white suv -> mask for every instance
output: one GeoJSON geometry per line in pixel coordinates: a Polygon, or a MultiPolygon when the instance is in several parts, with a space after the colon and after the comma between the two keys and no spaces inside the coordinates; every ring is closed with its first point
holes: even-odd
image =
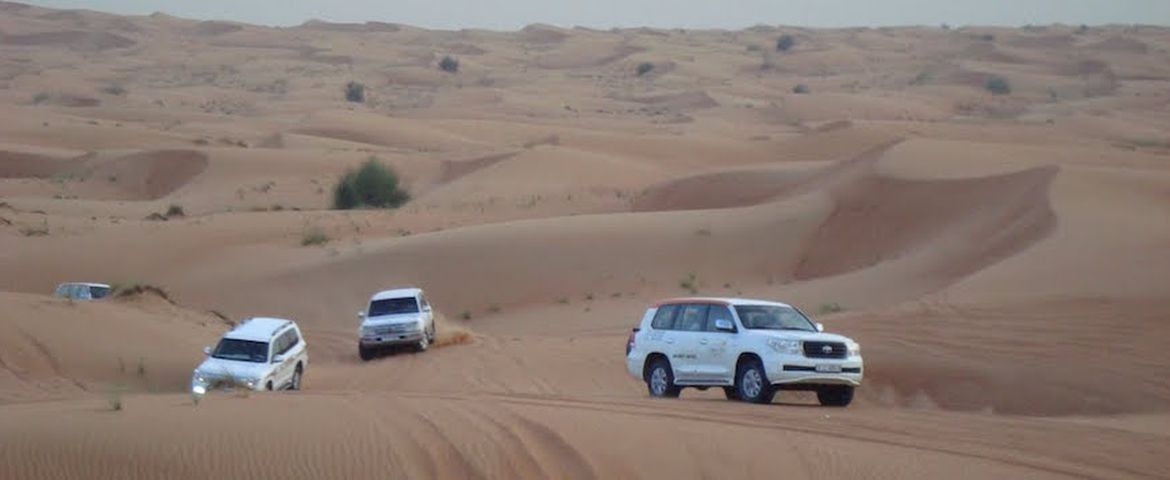
{"type": "Polygon", "coordinates": [[[192,392],[201,395],[209,390],[219,387],[237,387],[255,390],[300,389],[303,375],[308,363],[306,344],[296,323],[290,320],[275,318],[251,318],[225,334],[214,349],[205,346],[204,353],[209,356],[192,374],[192,392]]]}
{"type": "Polygon", "coordinates": [[[432,308],[427,301],[423,291],[418,288],[402,288],[378,292],[371,298],[366,309],[357,313],[362,322],[359,332],[359,356],[363,361],[370,360],[379,349],[392,346],[405,345],[413,345],[417,351],[426,351],[435,338],[435,326],[432,308]]]}
{"type": "Polygon", "coordinates": [[[778,390],[815,390],[821,404],[827,406],[847,406],[852,400],[855,387],[860,386],[863,374],[863,362],[858,344],[847,337],[823,332],[823,326],[813,322],[799,310],[787,304],[755,300],[714,298],[682,298],[662,302],[646,310],[640,327],[633,330],[627,344],[627,366],[630,374],[646,382],[650,395],[657,397],[677,397],[683,387],[695,387],[704,390],[710,387],[722,387],[728,399],[769,404],[778,390]]]}

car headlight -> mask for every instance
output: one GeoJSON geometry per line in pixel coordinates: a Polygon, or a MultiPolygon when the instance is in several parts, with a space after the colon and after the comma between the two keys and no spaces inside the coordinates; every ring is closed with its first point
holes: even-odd
{"type": "Polygon", "coordinates": [[[801,353],[801,348],[800,341],[794,340],[772,338],[768,340],[767,344],[774,352],[783,354],[798,355],[801,353]]]}
{"type": "Polygon", "coordinates": [[[847,342],[848,353],[849,357],[860,357],[860,353],[861,349],[859,344],[855,342],[847,342]]]}

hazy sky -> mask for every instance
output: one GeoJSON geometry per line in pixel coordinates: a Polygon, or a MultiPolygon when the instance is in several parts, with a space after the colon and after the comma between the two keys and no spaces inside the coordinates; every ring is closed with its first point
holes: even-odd
{"type": "Polygon", "coordinates": [[[759,24],[830,26],[935,25],[987,25],[1136,23],[1170,25],[1170,0],[722,0],[591,0],[569,1],[545,0],[24,0],[34,4],[56,8],[81,8],[131,14],[147,14],[158,11],[189,18],[230,20],[271,25],[295,25],[312,18],[350,22],[375,20],[433,28],[471,28],[514,29],[538,22],[566,26],[586,26],[598,28],[640,26],[697,28],[708,27],[739,28],[759,24]]]}

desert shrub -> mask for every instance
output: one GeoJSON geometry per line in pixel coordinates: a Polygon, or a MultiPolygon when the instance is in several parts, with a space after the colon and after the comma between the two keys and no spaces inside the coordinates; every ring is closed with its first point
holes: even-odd
{"type": "Polygon", "coordinates": [[[1012,91],[1010,84],[1006,78],[996,76],[988,79],[985,83],[985,88],[990,92],[996,95],[1006,95],[1011,93],[1012,91]]]}
{"type": "Polygon", "coordinates": [[[170,217],[182,217],[186,215],[182,206],[177,204],[171,204],[166,211],[165,216],[169,218],[170,217]]]}
{"type": "Polygon", "coordinates": [[[350,81],[345,88],[345,97],[347,101],[357,103],[363,103],[365,100],[365,88],[364,84],[354,81],[350,81]]]}
{"type": "Polygon", "coordinates": [[[365,207],[370,208],[396,208],[406,203],[410,197],[408,192],[401,187],[397,173],[392,168],[381,163],[375,157],[371,157],[359,167],[346,172],[334,188],[334,209],[345,210],[365,207]]]}
{"type": "Polygon", "coordinates": [[[39,225],[28,225],[24,226],[20,229],[20,233],[24,236],[31,237],[48,236],[50,232],[47,221],[39,225]]]}
{"type": "Polygon", "coordinates": [[[819,310],[820,314],[827,314],[838,313],[844,311],[844,307],[835,302],[828,303],[824,303],[820,305],[819,310]]]}
{"type": "Polygon", "coordinates": [[[105,87],[100,90],[104,93],[116,96],[120,96],[126,94],[126,89],[119,84],[112,84],[105,87]]]}
{"type": "Polygon", "coordinates": [[[456,59],[448,55],[443,57],[439,62],[438,66],[442,71],[450,73],[457,73],[459,68],[459,61],[456,59]]]}
{"type": "Polygon", "coordinates": [[[788,51],[796,45],[796,39],[792,35],[786,34],[780,37],[777,41],[776,47],[777,51],[786,52],[788,51]]]}
{"type": "Polygon", "coordinates": [[[460,318],[465,321],[468,321],[472,319],[472,315],[470,311],[466,310],[465,310],[460,314],[460,318]]]}
{"type": "Polygon", "coordinates": [[[636,68],[636,72],[639,77],[651,72],[655,68],[653,63],[648,62],[644,62],[639,64],[636,68]]]}
{"type": "MultiPolygon", "coordinates": [[[[110,296],[117,298],[127,298],[142,295],[148,293],[152,293],[169,302],[174,303],[167,291],[161,287],[149,284],[141,283],[125,283],[123,284],[115,284],[112,286],[110,296]]],[[[140,360],[140,368],[142,366],[141,359],[140,360]]]]}
{"type": "Polygon", "coordinates": [[[323,245],[329,242],[331,240],[322,229],[318,227],[312,227],[303,234],[301,242],[301,246],[316,246],[323,245]]]}
{"type": "Polygon", "coordinates": [[[120,389],[116,389],[110,392],[108,400],[108,404],[111,411],[122,411],[123,409],[122,393],[121,393],[120,389]]]}
{"type": "Polygon", "coordinates": [[[44,103],[48,101],[52,98],[50,94],[46,92],[40,92],[35,94],[32,98],[33,104],[40,104],[44,103]]]}
{"type": "Polygon", "coordinates": [[[696,275],[692,273],[685,278],[681,280],[679,284],[680,288],[686,290],[692,294],[696,294],[698,291],[698,283],[696,275]]]}
{"type": "Polygon", "coordinates": [[[810,89],[807,85],[803,84],[799,84],[794,86],[792,91],[796,94],[805,94],[810,93],[810,89]]]}
{"type": "Polygon", "coordinates": [[[747,52],[756,52],[761,51],[761,49],[760,45],[756,44],[750,44],[745,47],[747,52]]]}

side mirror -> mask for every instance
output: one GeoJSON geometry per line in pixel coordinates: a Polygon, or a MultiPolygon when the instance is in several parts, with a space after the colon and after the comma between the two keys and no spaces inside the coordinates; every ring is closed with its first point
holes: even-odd
{"type": "Polygon", "coordinates": [[[212,352],[212,350],[210,346],[205,346],[203,349],[203,353],[208,356],[210,356],[212,352]]]}
{"type": "Polygon", "coordinates": [[[716,319],[715,322],[715,328],[717,331],[728,332],[734,332],[735,330],[734,324],[730,320],[724,319],[716,319]]]}
{"type": "Polygon", "coordinates": [[[357,313],[357,317],[360,319],[364,319],[366,315],[365,311],[360,311],[357,313]]]}
{"type": "Polygon", "coordinates": [[[423,311],[430,312],[432,311],[432,308],[429,304],[423,307],[423,311]]]}
{"type": "Polygon", "coordinates": [[[816,328],[818,332],[824,332],[824,325],[820,323],[816,323],[816,328]]]}
{"type": "Polygon", "coordinates": [[[286,359],[284,354],[278,354],[272,357],[272,363],[281,363],[286,359]]]}

